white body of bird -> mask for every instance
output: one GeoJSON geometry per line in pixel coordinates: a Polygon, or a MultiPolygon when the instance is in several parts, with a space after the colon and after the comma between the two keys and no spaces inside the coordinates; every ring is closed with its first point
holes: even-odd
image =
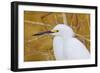
{"type": "Polygon", "coordinates": [[[53,42],[53,47],[54,55],[57,61],[58,60],[63,60],[68,59],[66,60],[73,59],[89,59],[90,57],[90,55],[87,49],[83,43],[76,38],[75,39],[75,34],[72,29],[73,28],[71,28],[67,25],[63,24],[59,24],[57,25],[50,31],[41,32],[33,35],[33,36],[47,34],[54,35],[53,42]]]}
{"type": "Polygon", "coordinates": [[[80,41],[76,38],[73,36],[75,35],[72,29],[67,25],[61,24],[59,24],[55,26],[53,30],[54,31],[55,30],[59,30],[59,32],[51,34],[55,36],[53,40],[53,47],[54,53],[56,60],[63,60],[68,59],[66,60],[71,59],[89,59],[90,57],[90,55],[87,49],[83,43],[80,42],[82,41],[80,41]]]}

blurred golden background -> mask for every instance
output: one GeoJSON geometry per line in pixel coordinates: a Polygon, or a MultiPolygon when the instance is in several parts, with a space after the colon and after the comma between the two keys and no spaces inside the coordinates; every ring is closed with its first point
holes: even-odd
{"type": "Polygon", "coordinates": [[[67,13],[51,12],[45,12],[29,11],[24,11],[24,61],[46,61],[55,60],[55,58],[53,52],[52,44],[53,40],[53,37],[49,35],[43,36],[33,36],[31,35],[41,31],[51,30],[55,25],[59,24],[68,23],[69,26],[73,29],[76,34],[76,38],[78,38],[88,49],[90,52],[90,16],[89,14],[79,13],[81,14],[77,13],[67,13]]]}

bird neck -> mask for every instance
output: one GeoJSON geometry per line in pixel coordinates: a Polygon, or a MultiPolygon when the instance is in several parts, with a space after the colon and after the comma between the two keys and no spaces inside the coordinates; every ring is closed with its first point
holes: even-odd
{"type": "Polygon", "coordinates": [[[74,37],[75,35],[76,34],[72,31],[67,31],[69,32],[65,32],[61,35],[62,39],[67,40],[74,37]]]}
{"type": "Polygon", "coordinates": [[[68,40],[74,37],[75,36],[71,36],[67,35],[69,36],[62,36],[60,37],[64,40],[68,40]]]}

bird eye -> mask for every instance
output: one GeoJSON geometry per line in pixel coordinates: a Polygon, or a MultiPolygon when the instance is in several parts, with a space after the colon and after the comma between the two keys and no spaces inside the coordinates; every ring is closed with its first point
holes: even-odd
{"type": "Polygon", "coordinates": [[[53,33],[59,32],[59,30],[52,30],[53,33]]]}
{"type": "Polygon", "coordinates": [[[56,32],[59,32],[59,30],[56,30],[56,32]]]}

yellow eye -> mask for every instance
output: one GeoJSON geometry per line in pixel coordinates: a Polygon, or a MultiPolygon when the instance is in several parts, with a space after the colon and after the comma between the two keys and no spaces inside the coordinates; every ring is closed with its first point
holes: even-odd
{"type": "Polygon", "coordinates": [[[52,32],[57,33],[55,32],[59,32],[59,30],[52,30],[52,32]]]}
{"type": "Polygon", "coordinates": [[[56,32],[59,32],[59,30],[56,30],[56,32]]]}

